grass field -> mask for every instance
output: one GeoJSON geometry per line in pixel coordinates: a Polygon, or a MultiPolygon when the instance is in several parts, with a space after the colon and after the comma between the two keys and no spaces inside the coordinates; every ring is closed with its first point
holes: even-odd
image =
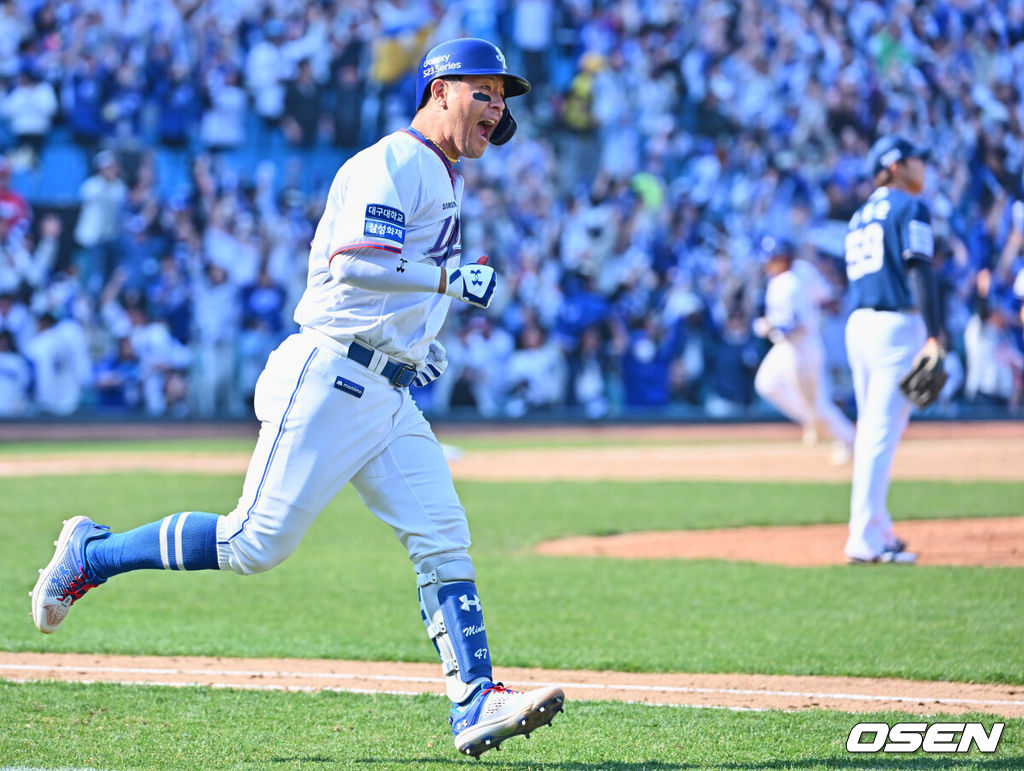
{"type": "MultiPolygon", "coordinates": [[[[488,635],[497,666],[608,669],[637,672],[729,672],[838,675],[1024,684],[1024,570],[1008,568],[794,568],[715,561],[643,561],[538,557],[530,548],[547,537],[629,531],[845,521],[849,485],[762,483],[461,483],[457,486],[470,516],[481,595],[486,599],[488,635]]],[[[0,479],[5,535],[0,573],[8,590],[0,596],[0,650],[434,661],[418,615],[411,566],[391,533],[347,490],[325,511],[292,558],[270,573],[245,578],[217,573],[167,575],[156,571],[118,577],[83,600],[56,636],[42,637],[28,618],[28,592],[49,555],[62,517],[83,511],[119,530],[180,510],[229,511],[242,487],[237,476],[134,474],[0,479]]],[[[0,683],[0,766],[122,768],[445,768],[472,762],[453,754],[442,697],[270,692],[46,683],[0,683]]],[[[1008,719],[999,750],[992,755],[854,756],[844,748],[851,726],[866,717],[838,712],[745,712],[572,701],[552,728],[483,756],[482,765],[495,768],[620,769],[1024,768],[1024,722],[1008,719]]],[[[1024,501],[1021,483],[894,482],[889,508],[899,518],[1020,515],[1024,501]]],[[[893,713],[875,717],[888,722],[909,718],[893,713]]]]}

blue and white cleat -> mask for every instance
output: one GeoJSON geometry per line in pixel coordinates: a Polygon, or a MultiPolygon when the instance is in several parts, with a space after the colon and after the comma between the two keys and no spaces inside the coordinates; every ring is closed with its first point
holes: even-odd
{"type": "Polygon", "coordinates": [[[65,521],[59,537],[55,542],[56,550],[49,564],[42,571],[31,594],[33,620],[39,631],[48,634],[53,633],[65,618],[71,605],[90,589],[104,583],[106,579],[99,579],[88,574],[84,559],[84,545],[89,540],[108,537],[110,531],[109,527],[98,525],[86,516],[77,516],[65,521]]]}
{"type": "Polygon", "coordinates": [[[459,753],[478,757],[488,749],[498,749],[501,743],[510,737],[522,734],[527,737],[536,728],[550,724],[554,717],[562,708],[565,694],[561,688],[553,686],[540,688],[526,692],[505,688],[500,682],[480,689],[466,705],[452,705],[450,720],[456,748],[459,753]]]}

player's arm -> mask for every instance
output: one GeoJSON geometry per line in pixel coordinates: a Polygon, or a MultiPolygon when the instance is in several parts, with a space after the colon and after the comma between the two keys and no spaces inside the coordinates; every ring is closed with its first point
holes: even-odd
{"type": "Polygon", "coordinates": [[[330,261],[331,275],[339,281],[368,291],[385,292],[434,292],[447,295],[476,307],[487,308],[493,296],[497,279],[495,271],[486,264],[488,258],[484,256],[476,263],[462,266],[449,273],[446,268],[422,263],[411,263],[402,258],[384,263],[360,257],[358,253],[362,249],[355,251],[346,250],[336,253],[330,261]]]}
{"type": "Polygon", "coordinates": [[[338,281],[364,290],[389,293],[396,292],[440,292],[443,268],[423,263],[413,263],[401,257],[400,252],[393,257],[377,246],[351,246],[337,251],[329,257],[330,274],[338,281]]]}
{"type": "Polygon", "coordinates": [[[926,327],[928,338],[926,349],[939,348],[942,333],[941,314],[937,279],[932,268],[932,259],[934,251],[934,242],[928,209],[918,201],[905,231],[905,249],[903,255],[909,283],[917,307],[921,313],[926,327]]]}
{"type": "MultiPolygon", "coordinates": [[[[419,262],[403,257],[407,221],[412,211],[408,196],[401,196],[398,188],[407,187],[386,174],[363,174],[357,189],[351,182],[336,203],[342,208],[335,219],[331,237],[332,250],[328,257],[328,266],[332,277],[338,281],[368,291],[385,293],[408,292],[436,292],[479,307],[489,306],[496,282],[495,271],[481,263],[456,269],[449,274],[445,267],[419,262]]],[[[410,167],[398,168],[395,174],[402,175],[416,170],[410,167]]]]}

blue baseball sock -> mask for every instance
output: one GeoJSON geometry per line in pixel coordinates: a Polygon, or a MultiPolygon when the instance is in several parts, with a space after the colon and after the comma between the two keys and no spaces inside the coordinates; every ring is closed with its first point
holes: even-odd
{"type": "Polygon", "coordinates": [[[89,571],[97,577],[105,579],[118,574],[139,569],[194,570],[219,569],[216,541],[216,530],[218,515],[205,512],[180,512],[123,533],[114,533],[107,537],[88,541],[85,546],[85,559],[89,571]]]}

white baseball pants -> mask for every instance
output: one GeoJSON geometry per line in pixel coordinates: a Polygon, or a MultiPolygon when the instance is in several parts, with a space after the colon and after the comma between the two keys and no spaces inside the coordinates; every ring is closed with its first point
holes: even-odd
{"type": "Polygon", "coordinates": [[[856,430],[848,542],[845,548],[846,556],[871,560],[896,541],[891,517],[886,505],[892,461],[901,436],[909,421],[912,405],[899,389],[898,382],[909,370],[915,356],[923,346],[926,338],[924,322],[919,314],[858,309],[851,313],[846,326],[846,343],[858,411],[856,430]]]}
{"type": "Polygon", "coordinates": [[[416,565],[428,556],[449,552],[465,552],[470,544],[468,525],[442,449],[407,389],[397,389],[383,377],[343,356],[318,334],[292,334],[271,354],[255,389],[255,411],[262,425],[237,507],[217,524],[219,566],[245,575],[268,570],[290,556],[319,513],[350,480],[366,505],[378,518],[390,525],[416,565]]]}
{"type": "Polygon", "coordinates": [[[755,377],[754,386],[758,394],[790,419],[805,428],[823,427],[832,438],[849,445],[854,442],[854,429],[852,423],[833,402],[825,371],[825,361],[823,345],[817,335],[807,334],[796,340],[781,340],[775,343],[762,360],[755,377]]]}

